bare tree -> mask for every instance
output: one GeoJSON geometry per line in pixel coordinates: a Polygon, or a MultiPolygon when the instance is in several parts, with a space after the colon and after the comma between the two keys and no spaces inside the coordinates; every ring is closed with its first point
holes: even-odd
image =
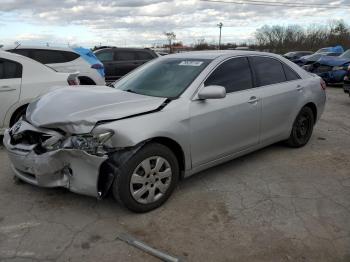
{"type": "Polygon", "coordinates": [[[316,50],[323,47],[341,45],[345,48],[350,48],[350,31],[349,26],[345,24],[342,20],[330,22],[327,26],[311,25],[305,29],[297,25],[283,26],[276,25],[272,26],[266,25],[256,30],[255,35],[257,45],[256,48],[261,49],[268,50],[272,52],[282,53],[295,50],[316,50]]]}
{"type": "Polygon", "coordinates": [[[167,38],[169,46],[169,53],[172,53],[172,41],[176,39],[176,36],[174,32],[164,32],[164,34],[167,38]]]}

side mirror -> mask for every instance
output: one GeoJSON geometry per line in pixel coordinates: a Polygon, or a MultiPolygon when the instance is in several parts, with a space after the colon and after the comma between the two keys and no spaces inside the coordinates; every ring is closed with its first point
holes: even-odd
{"type": "Polygon", "coordinates": [[[202,100],[209,99],[221,99],[226,97],[226,91],[225,87],[216,85],[208,85],[210,86],[206,86],[201,89],[198,94],[198,98],[202,100]]]}

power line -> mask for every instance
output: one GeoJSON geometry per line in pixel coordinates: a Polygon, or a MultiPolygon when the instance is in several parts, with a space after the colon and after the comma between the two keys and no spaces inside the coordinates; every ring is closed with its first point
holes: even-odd
{"type": "Polygon", "coordinates": [[[243,5],[247,4],[248,5],[266,6],[270,6],[291,7],[295,7],[297,8],[302,7],[306,8],[304,7],[323,9],[335,9],[347,7],[350,7],[350,5],[339,5],[319,4],[320,3],[312,4],[306,4],[298,2],[294,3],[282,2],[278,1],[274,2],[266,1],[246,0],[231,1],[217,0],[201,0],[199,1],[205,2],[218,3],[235,4],[239,4],[243,5]]]}

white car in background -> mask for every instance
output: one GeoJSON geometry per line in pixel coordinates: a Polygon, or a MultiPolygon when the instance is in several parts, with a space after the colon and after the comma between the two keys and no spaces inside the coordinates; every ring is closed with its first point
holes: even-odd
{"type": "Polygon", "coordinates": [[[105,85],[105,74],[103,65],[90,49],[80,47],[72,48],[49,47],[45,46],[24,46],[20,45],[15,47],[5,47],[4,49],[9,52],[16,53],[30,58],[48,66],[59,72],[79,72],[78,78],[81,85],[105,85]]]}
{"type": "Polygon", "coordinates": [[[11,126],[15,123],[25,114],[28,104],[32,102],[42,95],[54,89],[54,86],[61,86],[77,85],[79,82],[77,78],[78,73],[65,73],[57,72],[50,68],[29,58],[19,55],[3,51],[0,51],[0,134],[4,133],[5,129],[11,126]]]}

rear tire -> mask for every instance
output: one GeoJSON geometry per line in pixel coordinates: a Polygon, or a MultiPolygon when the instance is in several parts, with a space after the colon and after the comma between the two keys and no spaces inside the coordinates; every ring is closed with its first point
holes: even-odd
{"type": "Polygon", "coordinates": [[[79,84],[82,85],[96,85],[96,83],[91,79],[87,77],[83,77],[85,76],[81,77],[78,77],[79,81],[79,84]]]}
{"type": "Polygon", "coordinates": [[[292,130],[289,139],[285,142],[291,147],[297,148],[302,147],[306,145],[310,139],[312,134],[315,121],[312,109],[309,107],[303,107],[297,116],[294,122],[292,130]]]}
{"type": "Polygon", "coordinates": [[[163,204],[170,196],[174,190],[178,182],[180,172],[179,171],[179,165],[176,157],[172,151],[167,147],[161,144],[155,143],[146,144],[143,148],[142,148],[123,165],[115,178],[113,186],[113,194],[115,199],[129,210],[136,212],[147,212],[157,208],[163,204]]]}

